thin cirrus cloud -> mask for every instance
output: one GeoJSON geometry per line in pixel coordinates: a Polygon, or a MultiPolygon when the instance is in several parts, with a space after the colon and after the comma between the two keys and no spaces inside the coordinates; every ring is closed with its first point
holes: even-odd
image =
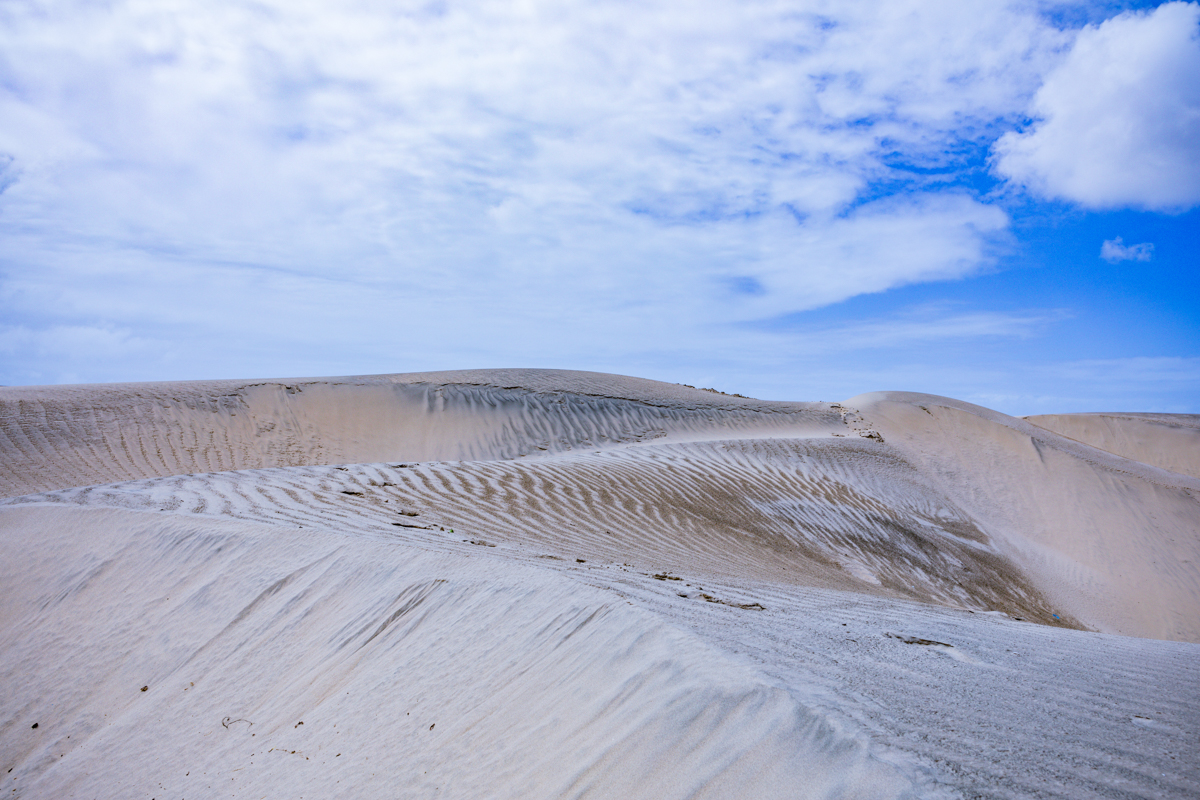
{"type": "Polygon", "coordinates": [[[1200,5],[1173,1],[1148,12],[1128,12],[1080,31],[1066,59],[1048,74],[1031,106],[1036,122],[1025,132],[1006,132],[996,144],[996,171],[1044,196],[1066,199],[1091,208],[1135,207],[1164,211],[1183,210],[1200,202],[1200,5]]]}
{"type": "Polygon", "coordinates": [[[1018,313],[967,311],[956,311],[935,307],[909,309],[906,313],[869,321],[859,321],[832,326],[818,327],[780,320],[756,325],[778,332],[788,331],[814,350],[829,352],[908,349],[914,346],[959,341],[1010,339],[1028,339],[1042,334],[1048,327],[1072,316],[1065,308],[1018,313]]]}

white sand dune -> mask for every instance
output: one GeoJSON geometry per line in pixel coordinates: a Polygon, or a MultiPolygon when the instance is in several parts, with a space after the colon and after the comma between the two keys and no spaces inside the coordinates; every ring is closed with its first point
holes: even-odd
{"type": "Polygon", "coordinates": [[[0,650],[0,768],[18,797],[589,797],[1196,797],[1200,792],[1200,479],[1183,471],[1195,440],[1155,429],[1152,464],[1127,428],[1121,446],[1062,424],[1034,424],[946,398],[885,392],[838,403],[771,403],[624,377],[555,371],[497,370],[353,378],[0,389],[0,650]]]}
{"type": "Polygon", "coordinates": [[[1133,413],[1090,413],[1086,414],[1041,415],[1023,418],[1034,424],[1067,437],[1130,459],[1194,477],[1200,478],[1200,415],[1133,413]]]}
{"type": "MultiPolygon", "coordinates": [[[[1112,454],[993,411],[950,399],[903,393],[884,393],[853,398],[903,456],[950,497],[964,513],[987,522],[986,530],[1054,604],[1064,608],[1095,630],[1200,642],[1200,479],[1112,454]]],[[[1195,445],[1188,429],[1176,441],[1160,440],[1160,450],[1186,450],[1195,445]]]]}
{"type": "Polygon", "coordinates": [[[494,460],[635,442],[664,437],[708,436],[721,429],[738,436],[766,436],[773,432],[831,428],[841,422],[826,404],[751,401],[654,381],[588,373],[541,370],[495,370],[344,378],[0,388],[0,495],[6,496],[134,478],[269,467],[408,460],[494,460]]]}

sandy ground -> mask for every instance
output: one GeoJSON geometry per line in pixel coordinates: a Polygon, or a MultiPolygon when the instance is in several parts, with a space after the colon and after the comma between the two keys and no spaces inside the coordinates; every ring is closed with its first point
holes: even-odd
{"type": "Polygon", "coordinates": [[[1200,794],[1200,492],[1194,417],[1120,414],[1013,418],[943,397],[883,392],[836,403],[765,402],[619,376],[534,369],[339,378],[0,389],[0,770],[9,797],[845,797],[1194,797],[1200,794]]]}

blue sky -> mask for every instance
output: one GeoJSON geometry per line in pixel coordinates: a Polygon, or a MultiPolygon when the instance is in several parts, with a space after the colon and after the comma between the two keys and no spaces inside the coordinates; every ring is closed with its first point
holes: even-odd
{"type": "Polygon", "coordinates": [[[867,390],[902,389],[949,395],[1017,414],[1095,410],[1200,411],[1200,5],[1012,2],[489,2],[29,2],[11,0],[0,11],[0,384],[337,375],[478,367],[537,366],[619,372],[778,399],[841,399],[867,390]]]}

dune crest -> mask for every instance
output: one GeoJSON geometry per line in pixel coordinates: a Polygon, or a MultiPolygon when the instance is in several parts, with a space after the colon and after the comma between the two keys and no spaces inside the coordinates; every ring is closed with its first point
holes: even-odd
{"type": "Polygon", "coordinates": [[[818,431],[840,426],[840,418],[825,404],[756,401],[640,379],[552,370],[482,370],[385,376],[257,381],[208,381],[56,387],[0,387],[0,495],[14,496],[61,488],[188,473],[393,460],[438,461],[507,459],[580,449],[594,449],[668,437],[709,436],[720,430],[736,436],[767,436],[777,432],[818,431]]]}
{"type": "MultiPolygon", "coordinates": [[[[902,393],[867,394],[841,404],[767,402],[628,377],[551,370],[487,370],[323,379],[0,389],[0,477],[11,495],[62,489],[52,500],[94,504],[132,487],[87,492],[63,488],[193,473],[377,462],[437,462],[438,485],[416,488],[420,503],[441,507],[447,518],[490,539],[567,543],[595,557],[665,564],[723,575],[755,575],[807,585],[875,593],[1124,634],[1200,642],[1200,538],[1196,498],[1200,480],[1114,455],[1015,418],[946,398],[902,393]]],[[[228,480],[200,477],[169,503],[195,512],[231,506],[228,480]]],[[[243,516],[247,519],[277,518],[291,501],[278,498],[243,516]]],[[[321,506],[322,490],[308,479],[295,489],[321,506]]],[[[266,485],[304,475],[262,477],[266,485]]],[[[1175,448],[1186,452],[1191,440],[1181,437],[1175,448]]],[[[361,528],[362,516],[343,523],[361,528]]]]}

